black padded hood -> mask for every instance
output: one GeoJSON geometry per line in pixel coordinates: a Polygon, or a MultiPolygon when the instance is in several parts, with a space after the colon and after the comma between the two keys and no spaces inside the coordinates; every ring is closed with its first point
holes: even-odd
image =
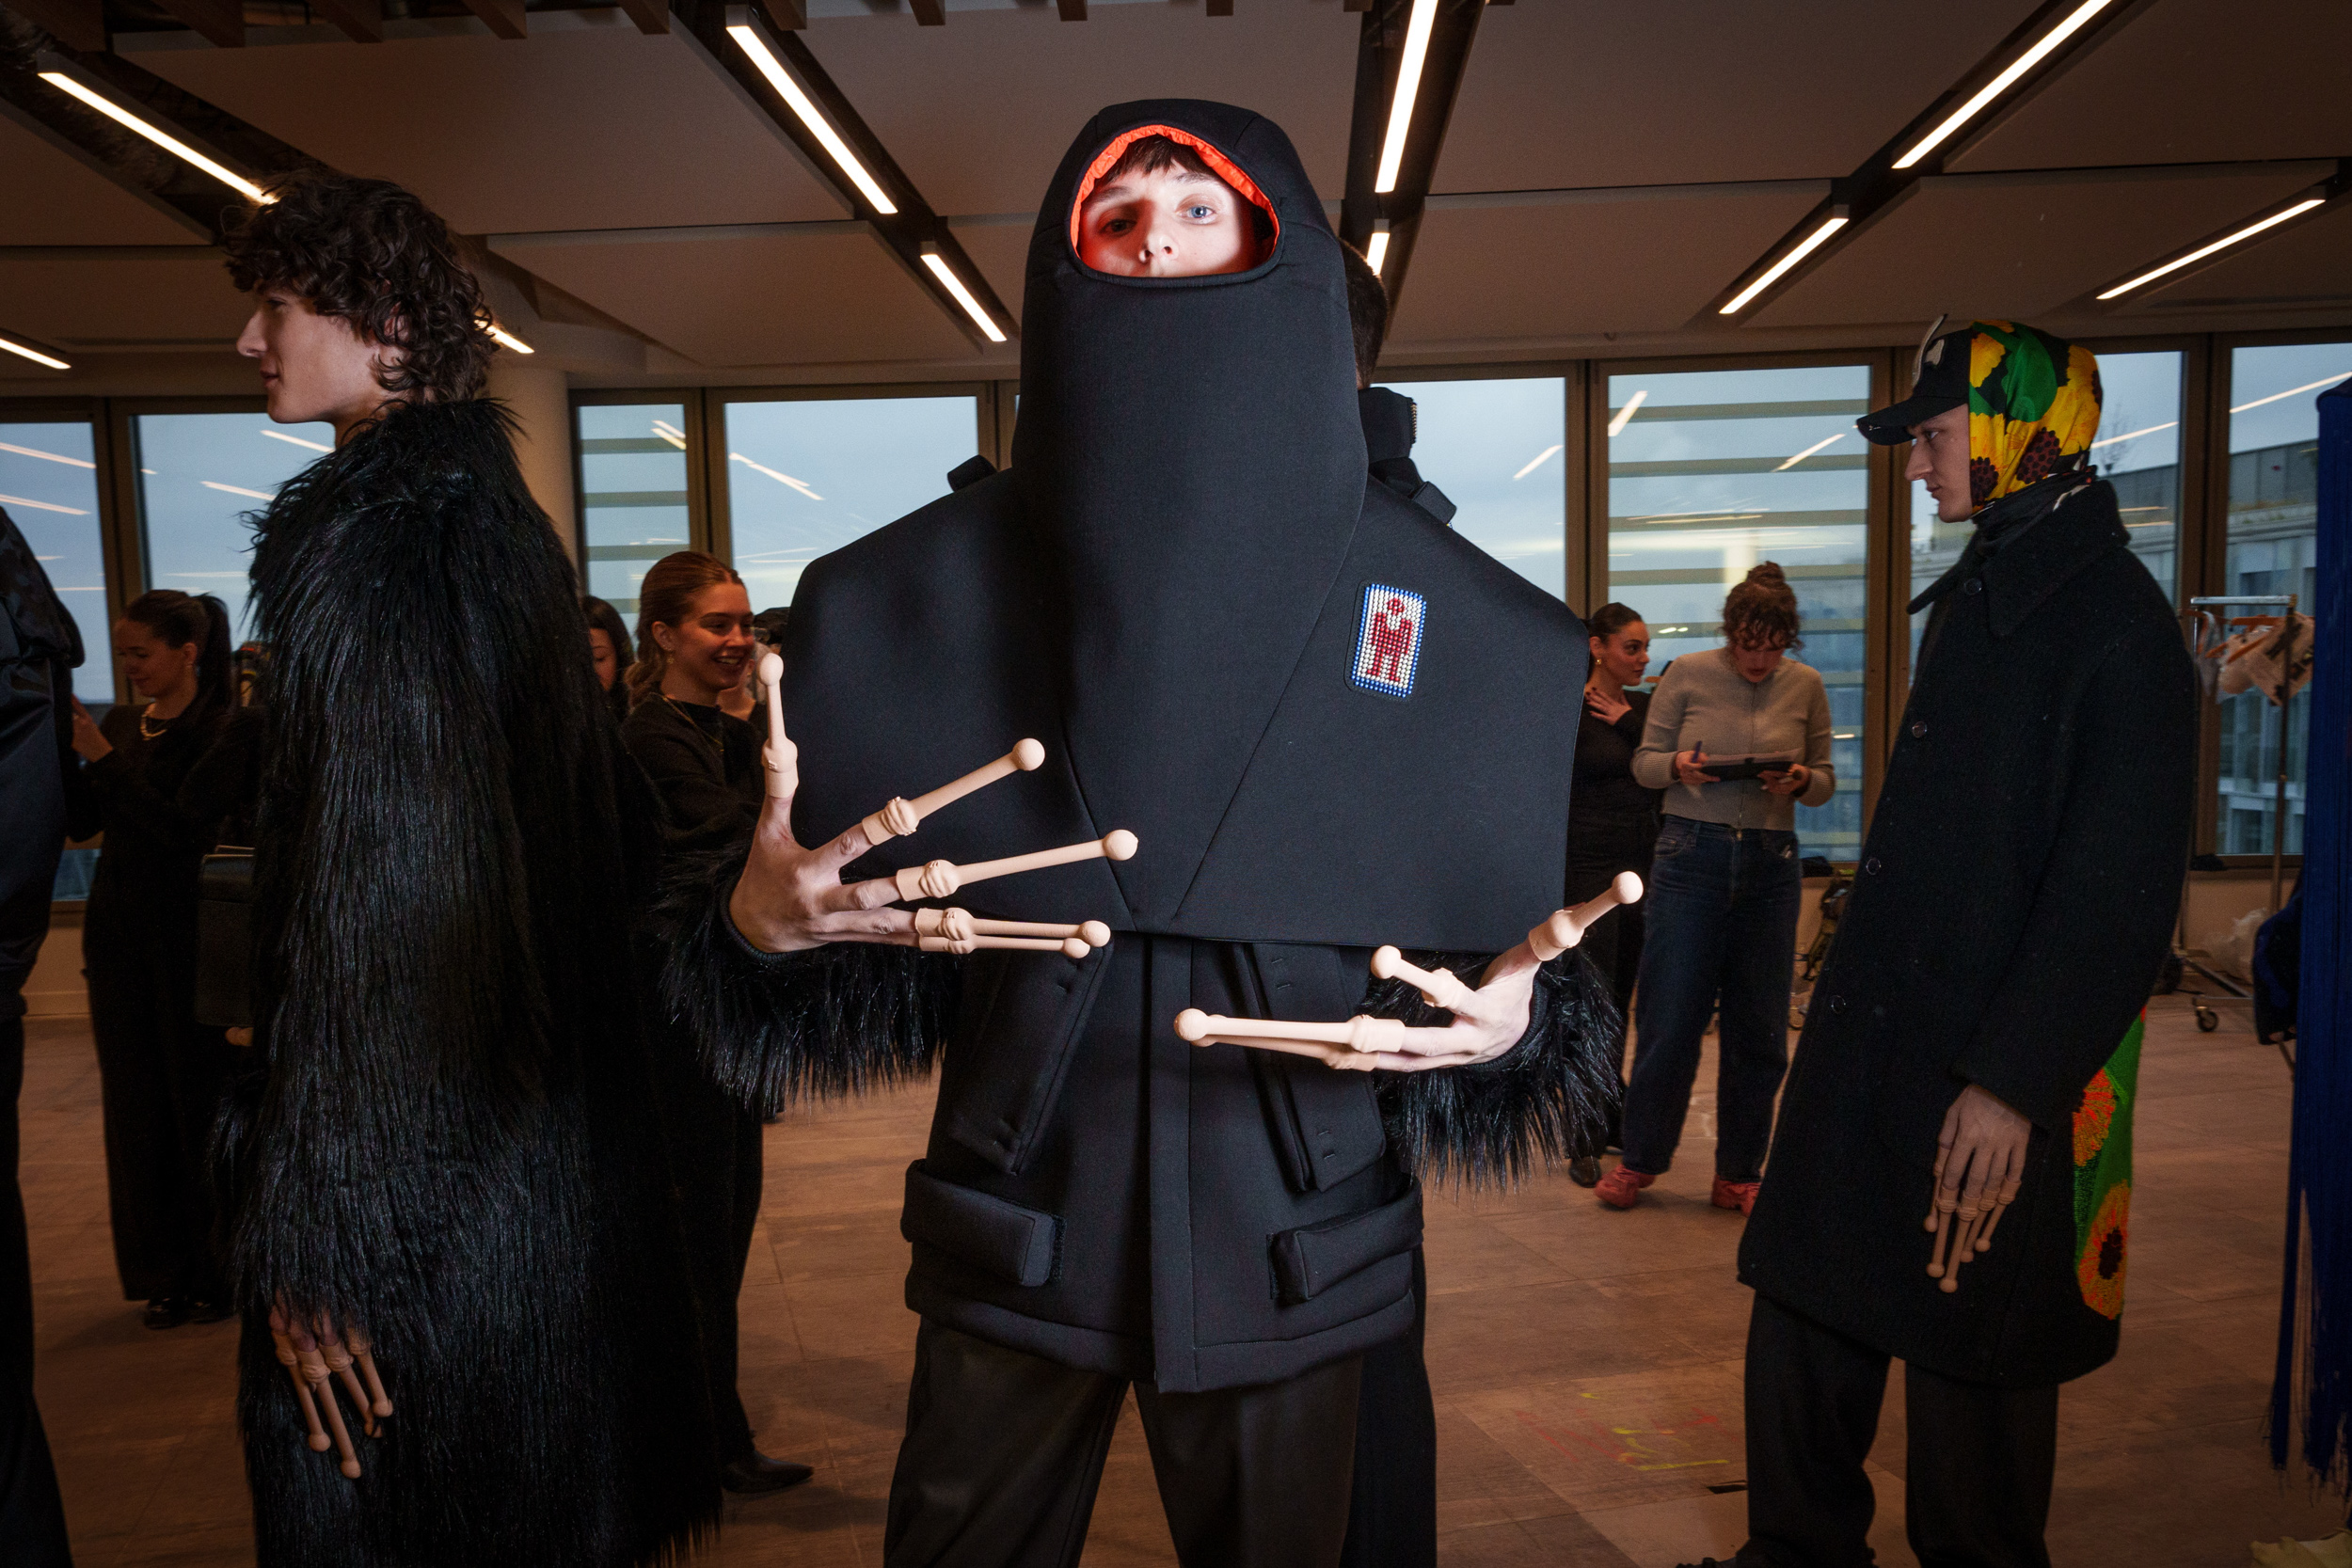
{"type": "Polygon", "coordinates": [[[803,769],[795,823],[804,843],[821,842],[898,794],[914,795],[1036,736],[1048,763],[942,812],[913,837],[885,843],[866,868],[990,858],[1131,829],[1140,854],[972,886],[953,902],[1006,918],[1105,919],[1116,928],[1216,939],[1469,948],[1502,946],[1556,906],[1562,894],[1568,783],[1586,649],[1581,626],[1564,607],[1367,476],[1340,245],[1284,133],[1247,110],[1164,100],[1104,110],[1071,147],[1042,203],[1025,277],[1022,395],[1011,466],[812,564],[803,579],[787,641],[787,717],[803,769]],[[1073,207],[1132,136],[1156,128],[1191,143],[1272,213],[1277,231],[1265,259],[1242,273],[1168,279],[1111,277],[1082,266],[1073,248],[1073,207]]]}

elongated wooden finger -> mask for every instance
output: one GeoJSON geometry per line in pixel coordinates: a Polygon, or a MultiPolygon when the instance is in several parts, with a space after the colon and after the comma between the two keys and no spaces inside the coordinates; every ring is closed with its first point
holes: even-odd
{"type": "Polygon", "coordinates": [[[310,1386],[303,1374],[289,1333],[281,1326],[283,1319],[274,1311],[271,1316],[273,1343],[277,1357],[285,1368],[294,1386],[297,1401],[304,1417],[307,1429],[307,1444],[313,1451],[326,1452],[332,1445],[321,1423],[310,1386]]]}
{"type": "Polygon", "coordinates": [[[377,1418],[389,1418],[393,1413],[393,1405],[388,1395],[372,1354],[372,1343],[361,1331],[353,1328],[346,1337],[355,1362],[369,1390],[371,1410],[377,1418]]]}
{"type": "Polygon", "coordinates": [[[1405,1041],[1407,1027],[1400,1021],[1359,1015],[1343,1022],[1324,1022],[1229,1018],[1188,1007],[1179,1014],[1173,1025],[1180,1037],[1198,1043],[1212,1037],[1243,1042],[1274,1041],[1305,1042],[1344,1046],[1358,1052],[1399,1052],[1405,1041]]]}
{"type": "Polygon", "coordinates": [[[1383,946],[1375,950],[1370,967],[1373,974],[1382,979],[1403,978],[1419,990],[1432,1006],[1454,1011],[1471,993],[1471,989],[1449,970],[1426,971],[1406,961],[1395,946],[1383,946]]]}
{"type": "Polygon", "coordinates": [[[1092,951],[1089,944],[1075,938],[1062,939],[1002,937],[977,934],[960,938],[920,938],[917,943],[921,951],[962,955],[980,950],[1001,950],[1059,953],[1073,959],[1083,959],[1092,951]]]}
{"type": "Polygon", "coordinates": [[[1990,1250],[1994,1230],[2000,1217],[2016,1199],[2022,1187],[2022,1180],[2013,1173],[2003,1184],[1976,1239],[1976,1251],[1980,1254],[1990,1250]]]}
{"type": "Polygon", "coordinates": [[[1098,858],[1121,861],[1131,858],[1139,847],[1136,834],[1123,829],[1111,832],[1099,840],[959,866],[941,860],[898,871],[894,878],[900,899],[946,898],[969,883],[1098,858]]]}
{"type": "Polygon", "coordinates": [[[372,1400],[357,1375],[354,1357],[330,1319],[322,1318],[316,1332],[323,1358],[330,1371],[349,1394],[356,1409],[361,1413],[363,1433],[371,1438],[376,1435],[372,1400]]]}
{"type": "Polygon", "coordinates": [[[781,657],[771,652],[763,655],[758,663],[758,675],[766,689],[770,731],[761,750],[766,796],[788,802],[798,791],[797,749],[787,736],[784,721],[780,688],[784,665],[781,657]]]}
{"type": "Polygon", "coordinates": [[[1924,1224],[1924,1228],[1932,1234],[1938,1229],[1938,1217],[1944,1179],[1951,1150],[1950,1143],[1947,1141],[1940,1144],[1931,1180],[1931,1206],[1924,1224]]]}
{"type": "Polygon", "coordinates": [[[332,1391],[331,1386],[322,1382],[318,1388],[318,1399],[332,1436],[333,1445],[338,1454],[342,1472],[347,1479],[358,1480],[362,1472],[352,1440],[342,1416],[341,1407],[332,1391]]]}
{"type": "Polygon", "coordinates": [[[1629,870],[1617,875],[1609,888],[1581,905],[1558,911],[1528,934],[1527,942],[1538,959],[1547,963],[1570,948],[1580,945],[1585,931],[1611,909],[1638,902],[1645,893],[1641,879],[1629,870]]]}
{"type": "Polygon", "coordinates": [[[1091,920],[1075,924],[1009,921],[973,916],[960,910],[921,910],[914,911],[915,929],[922,937],[951,934],[941,928],[949,916],[962,914],[975,934],[1014,937],[1075,938],[1093,947],[1108,946],[1112,933],[1105,923],[1091,920]]]}
{"type": "Polygon", "coordinates": [[[1042,763],[1045,754],[1042,745],[1033,738],[1025,738],[1004,756],[911,800],[896,797],[882,809],[865,818],[862,825],[875,846],[890,838],[914,833],[923,819],[948,804],[1017,771],[1033,770],[1042,763]]]}
{"type": "Polygon", "coordinates": [[[1945,1198],[1940,1190],[1935,1199],[1930,1228],[1934,1234],[1927,1272],[1932,1277],[1942,1277],[1947,1271],[1947,1259],[1950,1240],[1957,1222],[1957,1201],[1945,1198]]]}
{"type": "Polygon", "coordinates": [[[1336,1069],[1371,1071],[1384,1059],[1380,1053],[1357,1052],[1345,1047],[1308,1041],[1261,1037],[1222,1037],[1211,1035],[1191,1042],[1203,1047],[1226,1044],[1312,1058],[1336,1069]]]}

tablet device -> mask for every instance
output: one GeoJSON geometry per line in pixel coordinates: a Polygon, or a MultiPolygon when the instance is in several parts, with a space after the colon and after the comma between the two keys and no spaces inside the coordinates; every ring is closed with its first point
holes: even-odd
{"type": "Polygon", "coordinates": [[[1724,781],[1756,778],[1767,772],[1782,772],[1798,764],[1802,760],[1791,752],[1721,758],[1710,758],[1699,769],[1713,779],[1724,781]]]}

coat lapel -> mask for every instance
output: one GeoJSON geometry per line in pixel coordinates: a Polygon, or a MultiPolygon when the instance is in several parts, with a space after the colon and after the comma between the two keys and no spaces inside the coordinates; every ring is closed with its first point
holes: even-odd
{"type": "Polygon", "coordinates": [[[1996,639],[2010,636],[2048,598],[2098,559],[2128,542],[2121,524],[2113,490],[2106,482],[2097,482],[2070,492],[2045,515],[1992,553],[1982,571],[1990,627],[1996,639]]]}

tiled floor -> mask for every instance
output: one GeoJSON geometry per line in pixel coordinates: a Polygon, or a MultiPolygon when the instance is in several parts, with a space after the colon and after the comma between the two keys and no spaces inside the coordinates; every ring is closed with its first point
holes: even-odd
{"type": "MultiPolygon", "coordinates": [[[[1734,1549],[1741,1535],[1740,1359],[1747,1299],[1730,1273],[1739,1220],[1706,1207],[1708,1100],[1700,1099],[1682,1164],[1634,1213],[1606,1212],[1561,1178],[1506,1198],[1430,1206],[1430,1360],[1439,1400],[1441,1554],[1447,1565],[1668,1565],[1734,1549]]],[[[2331,1515],[2268,1470],[2258,1441],[2273,1346],[2288,1088],[2281,1062],[2232,1015],[2216,1036],[2196,1034],[2185,1008],[2156,1004],[2143,1073],[2130,1291],[2122,1358],[2066,1390],[2052,1548],[2059,1565],[2205,1568],[2244,1563],[2251,1538],[2324,1534],[2331,1515]]],[[[24,1172],[40,1293],[41,1404],[57,1451],[80,1562],[87,1568],[248,1562],[246,1503],[230,1413],[232,1325],[149,1333],[117,1295],[109,1251],[95,1065],[80,1021],[35,1021],[24,1099],[24,1172]]],[[[817,1481],[783,1497],[732,1502],[717,1560],[731,1564],[875,1564],[914,1325],[899,1300],[905,1249],[895,1227],[902,1168],[921,1144],[930,1096],[918,1091],[782,1123],[769,1133],[767,1211],[742,1304],[742,1386],[765,1449],[818,1464],[817,1481]]],[[[1099,1498],[1088,1568],[1172,1560],[1132,1407],[1099,1498]]],[[[1899,1378],[1878,1449],[1883,1560],[1911,1564],[1901,1535],[1899,1378]]]]}

